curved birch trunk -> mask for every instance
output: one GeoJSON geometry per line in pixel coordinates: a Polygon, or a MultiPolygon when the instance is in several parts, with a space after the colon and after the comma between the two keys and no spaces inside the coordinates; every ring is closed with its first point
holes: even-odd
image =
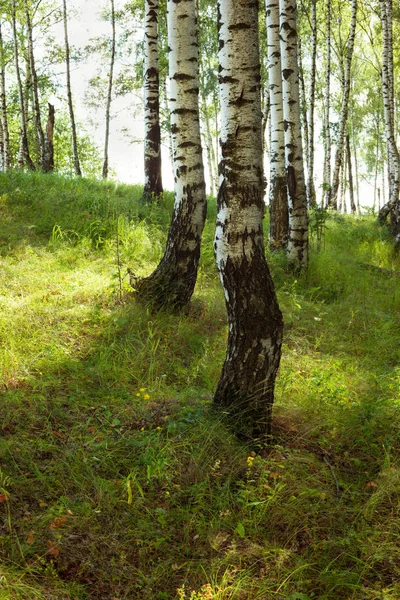
{"type": "Polygon", "coordinates": [[[341,110],[339,122],[339,130],[337,148],[335,158],[335,163],[332,184],[332,190],[330,200],[330,205],[337,211],[337,200],[340,178],[340,169],[342,168],[344,152],[346,129],[348,115],[351,80],[351,68],[356,30],[357,4],[357,0],[352,0],[352,10],[349,36],[347,44],[347,53],[343,85],[343,94],[341,110]]]}
{"type": "Polygon", "coordinates": [[[110,0],[111,4],[111,25],[112,29],[111,48],[110,68],[109,73],[108,84],[107,101],[106,106],[105,129],[104,161],[103,162],[102,176],[104,180],[108,177],[109,163],[108,149],[109,145],[110,118],[112,95],[114,66],[115,60],[116,37],[115,24],[115,9],[114,0],[110,0]]]}
{"type": "Polygon", "coordinates": [[[9,171],[10,165],[10,143],[8,121],[6,94],[5,68],[4,59],[4,51],[1,25],[0,21],[0,59],[1,63],[0,72],[0,91],[1,113],[2,135],[2,142],[3,146],[2,151],[3,161],[2,168],[3,172],[9,171]]]}
{"type": "Polygon", "coordinates": [[[70,66],[70,54],[68,34],[68,30],[67,7],[66,0],[63,0],[63,14],[64,36],[65,50],[66,72],[67,94],[68,106],[70,118],[72,135],[72,144],[74,168],[76,176],[81,177],[82,175],[78,151],[76,127],[73,104],[72,97],[71,83],[70,66]]]}
{"type": "Polygon", "coordinates": [[[270,434],[271,412],[274,396],[274,384],[280,359],[283,323],[265,257],[262,224],[264,216],[260,84],[260,68],[258,38],[258,0],[218,0],[219,20],[219,72],[221,112],[221,145],[220,183],[215,241],[216,260],[226,300],[229,325],[228,348],[221,375],[214,398],[215,404],[226,411],[238,432],[251,438],[265,437],[270,434]]]}
{"type": "Polygon", "coordinates": [[[324,122],[324,161],[323,184],[323,191],[322,206],[327,208],[330,204],[331,192],[331,146],[330,123],[330,89],[331,67],[331,0],[326,0],[326,55],[325,78],[325,99],[324,122]]]}
{"type": "Polygon", "coordinates": [[[283,113],[281,57],[279,28],[279,0],[266,0],[266,14],[268,61],[269,92],[270,98],[270,164],[269,199],[270,221],[270,235],[269,244],[272,249],[286,248],[289,230],[289,217],[286,179],[285,160],[284,120],[283,113]]]}
{"type": "Polygon", "coordinates": [[[164,255],[155,271],[147,278],[140,280],[137,286],[138,295],[158,307],[169,307],[178,310],[188,304],[193,293],[196,282],[201,240],[206,214],[206,195],[199,120],[198,49],[196,0],[177,1],[168,0],[169,73],[170,81],[170,103],[173,161],[175,185],[175,200],[173,214],[164,255]]]}
{"type": "Polygon", "coordinates": [[[288,261],[290,266],[297,271],[307,268],[308,260],[308,223],[307,198],[304,173],[299,95],[299,74],[297,49],[296,0],[280,0],[280,37],[282,64],[282,81],[285,139],[285,154],[289,212],[289,235],[287,247],[288,261]]]}
{"type": "Polygon", "coordinates": [[[145,0],[145,23],[144,46],[145,51],[144,64],[144,111],[145,131],[144,154],[144,170],[145,178],[144,193],[145,197],[151,199],[152,196],[158,196],[163,192],[161,166],[161,139],[160,120],[158,50],[158,0],[145,0]]]}
{"type": "Polygon", "coordinates": [[[17,79],[18,95],[20,111],[21,139],[18,161],[18,165],[21,169],[26,164],[30,170],[35,170],[35,166],[30,156],[27,131],[27,127],[25,107],[25,102],[21,77],[19,62],[19,54],[17,33],[16,24],[16,4],[15,0],[12,0],[12,29],[13,35],[14,57],[15,68],[17,79]]]}

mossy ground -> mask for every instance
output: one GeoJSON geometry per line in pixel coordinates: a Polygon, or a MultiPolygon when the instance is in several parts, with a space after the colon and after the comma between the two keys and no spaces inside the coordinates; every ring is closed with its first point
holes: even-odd
{"type": "Polygon", "coordinates": [[[0,358],[1,380],[0,427],[0,599],[81,600],[119,599],[168,600],[176,599],[397,600],[400,596],[400,276],[400,260],[393,255],[390,238],[372,217],[328,217],[319,253],[313,237],[309,275],[296,278],[287,272],[282,255],[268,255],[285,321],[285,339],[276,395],[273,445],[256,452],[237,441],[210,405],[224,357],[226,338],[225,306],[211,252],[215,206],[211,202],[198,283],[192,305],[186,314],[156,313],[136,303],[123,276],[129,265],[139,276],[152,272],[163,250],[172,202],[170,194],[155,205],[142,204],[140,187],[12,173],[0,176],[0,358]]]}

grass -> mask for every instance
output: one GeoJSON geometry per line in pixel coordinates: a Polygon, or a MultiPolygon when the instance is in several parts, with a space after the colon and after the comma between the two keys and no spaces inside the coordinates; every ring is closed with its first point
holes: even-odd
{"type": "Polygon", "coordinates": [[[400,596],[400,438],[399,434],[400,386],[400,279],[387,271],[400,272],[400,261],[393,254],[387,233],[369,216],[355,218],[329,215],[319,253],[314,239],[308,276],[297,278],[287,273],[282,255],[268,256],[285,320],[285,338],[274,411],[274,444],[258,453],[235,440],[210,406],[224,357],[226,338],[225,307],[213,260],[212,242],[215,207],[210,199],[210,217],[206,227],[198,285],[189,311],[185,315],[156,314],[132,301],[126,279],[119,281],[116,243],[118,227],[120,272],[130,266],[140,275],[150,273],[162,254],[172,202],[171,194],[154,207],[141,203],[141,188],[34,174],[0,174],[0,392],[0,599],[79,600],[123,599],[164,600],[275,600],[397,600],[400,596]]]}

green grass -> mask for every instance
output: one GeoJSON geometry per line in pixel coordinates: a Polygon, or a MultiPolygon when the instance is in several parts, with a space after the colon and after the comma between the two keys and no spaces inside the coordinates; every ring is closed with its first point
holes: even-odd
{"type": "Polygon", "coordinates": [[[154,207],[141,202],[141,188],[34,174],[0,174],[0,600],[202,599],[233,600],[397,600],[400,596],[400,367],[400,278],[387,271],[400,272],[400,260],[393,255],[390,237],[369,217],[328,216],[320,252],[313,239],[309,274],[296,278],[285,270],[284,256],[268,255],[285,321],[285,338],[274,411],[274,442],[256,455],[232,435],[210,405],[224,357],[226,340],[225,308],[212,253],[215,204],[210,200],[198,282],[190,309],[185,315],[158,314],[134,302],[125,279],[118,278],[117,227],[121,274],[130,265],[140,276],[152,272],[163,250],[173,200],[170,194],[154,207]]]}

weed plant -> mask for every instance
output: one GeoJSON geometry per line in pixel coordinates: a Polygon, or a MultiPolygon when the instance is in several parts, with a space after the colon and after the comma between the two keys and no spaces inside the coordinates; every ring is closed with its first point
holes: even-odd
{"type": "Polygon", "coordinates": [[[400,596],[400,470],[399,463],[400,355],[400,264],[385,230],[377,226],[372,217],[326,216],[323,242],[314,238],[308,274],[297,278],[285,271],[285,257],[278,253],[268,255],[285,321],[285,338],[274,411],[274,440],[269,448],[251,448],[239,442],[210,407],[224,357],[227,333],[224,301],[214,263],[212,244],[216,204],[210,199],[199,277],[193,301],[185,314],[156,313],[136,302],[125,278],[120,296],[116,246],[118,240],[121,278],[129,265],[139,276],[152,272],[163,250],[173,199],[169,194],[155,204],[142,203],[141,188],[34,174],[12,173],[0,176],[0,394],[0,600],[111,600],[228,600],[398,600],[400,596]]]}

